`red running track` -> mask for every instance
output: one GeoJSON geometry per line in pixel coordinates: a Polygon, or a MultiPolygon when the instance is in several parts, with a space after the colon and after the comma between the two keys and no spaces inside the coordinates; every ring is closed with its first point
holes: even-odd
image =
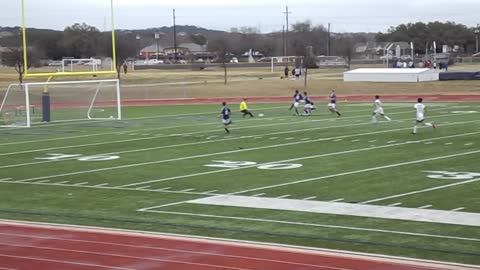
{"type": "Polygon", "coordinates": [[[472,267],[457,265],[447,265],[424,262],[324,251],[319,251],[222,241],[123,231],[111,231],[89,228],[46,225],[26,223],[0,222],[0,269],[33,270],[62,270],[109,269],[130,270],[134,269],[143,270],[159,269],[178,270],[217,270],[221,269],[232,270],[435,270],[479,269],[472,267]]]}

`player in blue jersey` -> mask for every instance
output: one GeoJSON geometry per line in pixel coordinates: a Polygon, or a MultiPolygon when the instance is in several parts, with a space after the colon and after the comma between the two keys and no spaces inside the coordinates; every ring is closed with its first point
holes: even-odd
{"type": "Polygon", "coordinates": [[[293,95],[294,101],[294,102],[291,106],[289,110],[293,110],[291,109],[295,108],[296,114],[297,115],[299,115],[298,107],[299,107],[302,100],[303,100],[303,96],[300,94],[299,90],[296,90],[294,96],[293,95]]]}
{"type": "Polygon", "coordinates": [[[222,105],[220,117],[222,118],[222,122],[224,126],[224,128],[227,134],[231,133],[230,132],[228,128],[228,127],[232,122],[230,118],[231,110],[227,107],[227,103],[223,101],[222,105]]]}
{"type": "Polygon", "coordinates": [[[336,90],[332,90],[329,96],[328,110],[332,113],[336,113],[338,115],[336,116],[341,116],[341,113],[337,110],[336,105],[337,102],[336,101],[337,97],[335,91],[336,90]]]}
{"type": "Polygon", "coordinates": [[[304,111],[303,115],[306,116],[310,116],[313,110],[315,110],[314,104],[308,95],[308,94],[305,90],[304,95],[304,100],[305,104],[304,107],[304,111]]]}

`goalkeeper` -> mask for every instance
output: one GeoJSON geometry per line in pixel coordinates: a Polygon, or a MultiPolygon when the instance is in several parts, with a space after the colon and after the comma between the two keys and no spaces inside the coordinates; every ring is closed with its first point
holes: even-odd
{"type": "Polygon", "coordinates": [[[246,117],[244,116],[249,115],[250,117],[254,117],[254,116],[248,109],[247,103],[246,102],[246,98],[244,98],[242,102],[240,104],[240,112],[243,113],[243,117],[246,117]]]}

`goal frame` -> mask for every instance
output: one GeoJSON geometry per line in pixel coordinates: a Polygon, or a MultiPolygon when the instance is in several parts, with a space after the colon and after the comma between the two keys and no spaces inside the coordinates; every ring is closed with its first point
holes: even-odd
{"type": "Polygon", "coordinates": [[[102,61],[100,59],[92,58],[79,59],[75,58],[65,58],[63,59],[62,60],[62,72],[74,72],[73,69],[74,63],[77,62],[83,62],[81,63],[87,62],[88,64],[88,62],[92,63],[92,72],[94,72],[98,71],[98,65],[99,61],[102,61]],[[70,63],[70,71],[66,71],[67,66],[68,67],[67,63],[70,63]]]}
{"type": "Polygon", "coordinates": [[[21,0],[22,33],[23,57],[23,64],[25,68],[24,78],[53,77],[60,76],[69,76],[92,75],[108,75],[117,74],[116,43],[115,30],[114,7],[114,0],[109,0],[110,4],[111,28],[111,37],[112,41],[111,45],[112,53],[111,57],[112,59],[112,66],[110,70],[106,71],[102,71],[94,70],[96,71],[76,72],[59,72],[37,73],[33,73],[29,72],[28,66],[27,33],[26,16],[25,11],[25,0],[21,0]]]}
{"type": "Polygon", "coordinates": [[[22,87],[24,92],[25,98],[25,107],[26,124],[25,126],[17,125],[0,125],[0,127],[30,128],[32,126],[31,119],[30,86],[43,86],[46,88],[51,85],[73,84],[92,83],[97,83],[98,85],[95,91],[95,94],[90,102],[86,117],[85,119],[92,120],[122,120],[121,100],[120,85],[120,80],[116,79],[105,79],[103,80],[65,81],[47,82],[41,82],[18,84],[12,84],[8,87],[4,97],[0,105],[0,112],[1,112],[6,102],[9,93],[13,86],[22,87]],[[96,99],[101,89],[100,86],[102,82],[115,83],[116,92],[116,96],[117,118],[96,118],[91,116],[91,112],[95,104],[96,99]]]}
{"type": "Polygon", "coordinates": [[[276,72],[274,71],[275,63],[287,63],[287,64],[291,63],[295,63],[296,58],[297,59],[300,59],[303,67],[303,61],[304,57],[302,56],[273,56],[275,57],[271,57],[271,73],[272,73],[276,72]],[[283,62],[283,59],[287,59],[287,62],[283,62]],[[293,62],[289,61],[292,59],[293,59],[293,62]],[[278,61],[281,60],[282,60],[282,62],[278,61]]]}

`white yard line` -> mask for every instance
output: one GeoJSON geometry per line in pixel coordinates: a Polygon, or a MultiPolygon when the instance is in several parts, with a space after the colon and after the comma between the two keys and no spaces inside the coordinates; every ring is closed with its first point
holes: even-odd
{"type": "Polygon", "coordinates": [[[69,182],[70,181],[63,181],[61,182],[55,183],[53,184],[60,185],[65,184],[69,182]]]}
{"type": "Polygon", "coordinates": [[[93,187],[103,187],[109,185],[109,183],[104,183],[102,184],[96,185],[93,187]]]}
{"type": "MultiPolygon", "coordinates": [[[[187,178],[213,174],[226,172],[258,167],[264,165],[272,165],[280,163],[297,161],[339,155],[355,153],[360,152],[393,147],[415,143],[421,142],[426,140],[421,140],[417,141],[412,141],[401,143],[384,145],[380,146],[375,146],[357,149],[352,150],[348,150],[330,153],[309,156],[297,158],[276,161],[259,164],[244,166],[237,168],[230,168],[218,170],[199,173],[190,174],[158,179],[149,180],[120,186],[118,187],[128,187],[146,184],[169,181],[187,178]]],[[[460,134],[456,135],[453,135],[431,139],[427,140],[439,140],[447,138],[466,136],[468,134],[460,134]]],[[[480,134],[480,132],[475,132],[468,135],[480,134]]],[[[302,142],[290,143],[293,144],[297,144],[302,142]]],[[[251,150],[255,148],[251,148],[251,150]]]]}
{"type": "Polygon", "coordinates": [[[4,178],[0,179],[0,181],[8,181],[12,179],[13,178],[4,178]]]}
{"type": "MultiPolygon", "coordinates": [[[[26,141],[6,143],[0,144],[0,146],[17,145],[22,144],[35,143],[51,141],[65,140],[92,137],[108,135],[113,135],[120,134],[128,132],[137,132],[152,131],[156,131],[166,129],[173,129],[185,127],[193,127],[189,124],[187,125],[180,125],[164,127],[143,129],[136,129],[131,131],[109,132],[93,134],[63,137],[57,138],[37,140],[26,141]]],[[[215,122],[201,123],[196,124],[196,126],[209,125],[217,125],[220,123],[216,120],[215,122]]],[[[267,119],[275,119],[279,117],[273,117],[271,118],[265,118],[249,119],[248,122],[255,121],[263,121],[267,119]]],[[[322,119],[318,120],[313,120],[297,121],[300,122],[307,122],[316,121],[314,122],[322,121],[326,121],[329,119],[322,119]]],[[[397,114],[401,114],[410,113],[412,112],[397,112],[395,113],[391,113],[392,115],[397,114]]],[[[346,117],[341,119],[359,118],[360,116],[354,117],[346,117]]],[[[198,132],[194,133],[184,133],[183,135],[187,134],[189,135],[198,134],[198,132]]],[[[212,131],[205,131],[201,133],[217,132],[216,130],[212,131]]],[[[172,135],[163,135],[167,137],[172,135]]],[[[351,111],[354,112],[361,112],[359,111],[351,111]]],[[[245,120],[239,120],[243,122],[245,120]]],[[[285,123],[281,124],[285,126],[285,123]]]]}
{"type": "Polygon", "coordinates": [[[465,210],[465,207],[459,207],[461,208],[456,208],[449,211],[455,211],[453,212],[465,210]]]}
{"type": "Polygon", "coordinates": [[[400,202],[396,202],[398,203],[395,203],[387,205],[388,206],[393,207],[398,206],[403,204],[400,202]]]}
{"type": "Polygon", "coordinates": [[[344,201],[344,198],[340,198],[338,199],[332,200],[329,202],[339,202],[344,201]]]}
{"type": "MultiPolygon", "coordinates": [[[[377,202],[391,199],[396,198],[408,196],[437,190],[443,189],[455,186],[462,185],[474,182],[476,182],[480,181],[480,178],[477,179],[469,180],[455,183],[451,184],[444,185],[431,188],[404,193],[385,197],[381,198],[374,199],[362,202],[362,204],[365,204],[377,202]]],[[[473,152],[477,152],[479,151],[475,151],[473,152]]],[[[470,152],[468,153],[473,153],[471,152],[470,152]]]]}
{"type": "Polygon", "coordinates": [[[302,199],[305,200],[312,200],[318,198],[315,196],[311,196],[313,197],[309,197],[302,199]]]}
{"type": "Polygon", "coordinates": [[[287,198],[292,196],[289,194],[285,195],[283,195],[276,198],[281,198],[279,199],[283,198],[287,198]]]}
{"type": "Polygon", "coordinates": [[[74,186],[79,186],[86,185],[89,183],[87,182],[82,182],[80,183],[74,184],[74,186]]]}
{"type": "Polygon", "coordinates": [[[253,197],[257,197],[265,195],[265,193],[261,193],[257,194],[251,196],[253,197]]]}
{"type": "Polygon", "coordinates": [[[301,212],[308,213],[360,217],[377,218],[395,220],[435,223],[460,225],[469,226],[480,226],[480,213],[455,212],[443,210],[436,210],[426,209],[433,205],[427,205],[417,208],[393,207],[378,205],[369,205],[352,203],[336,202],[311,201],[292,199],[285,199],[265,197],[252,198],[251,196],[233,195],[222,195],[218,196],[206,197],[192,200],[185,202],[189,204],[228,207],[234,207],[246,209],[258,209],[301,212]]]}
{"type": "Polygon", "coordinates": [[[266,223],[284,224],[291,225],[297,225],[311,227],[331,228],[336,229],[341,229],[357,231],[362,231],[382,233],[403,235],[424,237],[431,238],[449,239],[458,240],[470,241],[475,242],[480,242],[480,238],[471,238],[450,236],[430,234],[417,233],[391,230],[375,229],[359,227],[347,226],[343,226],[323,224],[314,223],[296,222],[280,220],[262,219],[258,218],[238,217],[217,215],[201,214],[191,213],[177,212],[163,211],[151,210],[156,208],[155,207],[151,207],[149,208],[141,209],[137,211],[174,215],[201,217],[224,219],[246,221],[252,221],[266,223]]]}
{"type": "Polygon", "coordinates": [[[433,206],[431,205],[425,205],[417,208],[420,209],[425,209],[430,208],[433,206]]]}
{"type": "MultiPolygon", "coordinates": [[[[352,175],[367,172],[399,167],[409,165],[427,162],[458,157],[477,154],[480,153],[480,150],[461,153],[442,156],[431,158],[424,159],[398,163],[376,167],[353,171],[341,173],[312,178],[300,180],[279,184],[250,189],[237,192],[230,193],[229,195],[234,195],[263,190],[281,187],[303,183],[333,178],[341,176],[352,175]]],[[[470,180],[455,184],[450,185],[450,186],[462,184],[466,184],[468,182],[474,182],[474,180],[470,180]]],[[[397,195],[391,197],[401,197],[397,195]]],[[[480,179],[476,179],[475,181],[479,181],[480,179]]],[[[431,189],[439,189],[439,187],[431,189]]],[[[378,199],[371,201],[379,201],[378,199]]],[[[368,201],[362,203],[368,203],[368,201]]],[[[445,186],[442,187],[445,188],[445,186]]]]}
{"type": "MultiPolygon", "coordinates": [[[[1,153],[0,156],[5,156],[50,151],[56,150],[76,148],[96,146],[110,144],[130,142],[156,139],[174,137],[187,134],[191,135],[195,134],[213,132],[218,132],[216,129],[211,131],[203,131],[181,134],[172,134],[161,136],[155,136],[131,139],[126,139],[114,141],[93,143],[76,145],[65,146],[48,148],[29,150],[13,152],[1,153]]],[[[222,141],[236,140],[245,138],[239,137],[241,138],[229,138],[223,139],[189,143],[174,145],[156,147],[116,152],[105,153],[96,155],[107,155],[147,151],[159,149],[193,145],[211,143],[222,141]]],[[[339,127],[347,127],[367,125],[369,123],[360,123],[362,124],[337,125],[326,127],[311,128],[308,130],[318,130],[329,129],[339,127]]],[[[277,132],[262,134],[258,135],[260,136],[277,135],[304,132],[304,130],[291,130],[289,131],[277,132]]],[[[43,161],[39,162],[34,162],[1,166],[0,168],[9,168],[17,166],[23,166],[27,165],[48,163],[53,161],[43,161]]],[[[258,128],[280,125],[284,125],[284,123],[279,123],[277,124],[261,125],[253,126],[239,127],[234,129],[258,128]]],[[[295,123],[304,123],[310,121],[301,121],[295,123]]],[[[72,160],[70,159],[64,159],[61,161],[72,160]]],[[[313,120],[311,121],[325,121],[323,120],[313,120]]],[[[256,135],[255,139],[262,138],[257,136],[256,135]]],[[[442,116],[453,116],[451,114],[442,116]]],[[[59,162],[58,159],[52,162],[59,162]]]]}

